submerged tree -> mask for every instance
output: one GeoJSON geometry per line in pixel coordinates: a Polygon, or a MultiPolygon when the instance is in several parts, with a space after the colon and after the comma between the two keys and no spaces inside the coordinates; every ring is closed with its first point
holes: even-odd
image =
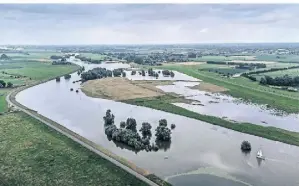
{"type": "Polygon", "coordinates": [[[251,150],[251,144],[247,141],[243,141],[241,145],[241,150],[244,152],[250,152],[251,150]]]}
{"type": "Polygon", "coordinates": [[[71,77],[71,75],[69,74],[67,74],[63,77],[66,79],[70,79],[71,77]]]}
{"type": "Polygon", "coordinates": [[[177,126],[175,124],[171,124],[171,129],[173,129],[177,126]]]}
{"type": "Polygon", "coordinates": [[[60,77],[56,77],[56,82],[60,82],[60,77]]]}
{"type": "Polygon", "coordinates": [[[134,69],[132,72],[131,70],[131,75],[135,75],[136,73],[136,71],[134,69]]]}
{"type": "Polygon", "coordinates": [[[142,134],[144,137],[149,136],[151,136],[151,130],[152,126],[149,124],[151,123],[145,122],[141,124],[143,125],[142,126],[140,130],[139,130],[142,134]]]}
{"type": "Polygon", "coordinates": [[[126,122],[126,129],[129,129],[136,132],[138,130],[136,128],[137,124],[135,119],[133,118],[128,118],[126,122]]]}
{"type": "Polygon", "coordinates": [[[115,115],[111,114],[111,110],[109,108],[106,112],[106,114],[103,118],[105,122],[105,125],[110,125],[114,124],[114,116],[115,115]]]}
{"type": "Polygon", "coordinates": [[[120,128],[125,128],[126,126],[126,122],[122,121],[121,123],[120,121],[120,128]]]}

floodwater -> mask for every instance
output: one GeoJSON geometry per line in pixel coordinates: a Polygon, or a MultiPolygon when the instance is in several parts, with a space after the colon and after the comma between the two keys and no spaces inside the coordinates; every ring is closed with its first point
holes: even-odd
{"type": "Polygon", "coordinates": [[[210,115],[218,117],[225,118],[235,121],[242,122],[247,122],[264,126],[271,126],[291,131],[299,132],[299,118],[298,114],[285,114],[281,115],[277,111],[271,110],[266,109],[265,106],[251,104],[245,103],[233,97],[217,93],[217,94],[210,93],[203,91],[192,89],[190,87],[201,84],[197,82],[176,82],[172,85],[156,86],[165,92],[172,92],[181,95],[190,100],[194,100],[194,102],[190,104],[184,103],[172,103],[175,105],[201,114],[210,115]]]}
{"type": "MultiPolygon", "coordinates": [[[[66,80],[62,77],[59,83],[54,80],[32,87],[21,92],[16,96],[16,100],[22,104],[55,121],[116,154],[123,157],[141,167],[167,180],[177,186],[183,186],[187,183],[198,185],[205,185],[205,183],[211,183],[215,186],[222,186],[224,182],[233,186],[238,186],[242,184],[264,186],[295,186],[299,184],[299,148],[295,146],[285,144],[241,133],[189,118],[143,107],[135,106],[109,100],[88,97],[80,91],[76,94],[75,90],[80,88],[80,83],[71,83],[79,78],[75,72],[70,80],[66,80]],[[142,122],[149,122],[153,126],[152,131],[153,133],[160,119],[166,118],[169,124],[175,123],[176,127],[172,132],[172,143],[157,152],[147,152],[143,151],[136,153],[129,149],[120,147],[113,142],[108,140],[104,132],[103,121],[103,117],[107,109],[111,109],[115,117],[115,123],[118,124],[130,117],[135,118],[138,124],[136,128],[140,129],[142,122]],[[246,155],[241,152],[240,145],[243,140],[247,140],[252,144],[252,149],[251,153],[246,155]],[[267,159],[262,162],[258,162],[255,156],[259,148],[261,147],[267,159]],[[75,91],[70,91],[71,87],[75,91]],[[218,180],[213,180],[216,176],[218,180]],[[168,159],[164,158],[166,155],[168,159]]],[[[125,66],[124,64],[109,64],[94,65],[90,66],[85,64],[86,69],[92,68],[96,66],[110,68],[114,67],[125,66]]]]}
{"type": "Polygon", "coordinates": [[[184,74],[176,71],[174,71],[172,72],[176,75],[173,77],[167,76],[163,76],[162,74],[162,70],[156,69],[157,70],[153,70],[153,71],[158,73],[159,75],[158,79],[155,78],[157,77],[148,76],[147,72],[145,77],[138,73],[142,71],[136,71],[138,72],[134,75],[131,75],[131,71],[126,71],[126,76],[129,80],[161,80],[178,81],[193,81],[197,82],[200,81],[200,80],[184,74]],[[160,72],[160,73],[157,72],[161,71],[160,72]]]}

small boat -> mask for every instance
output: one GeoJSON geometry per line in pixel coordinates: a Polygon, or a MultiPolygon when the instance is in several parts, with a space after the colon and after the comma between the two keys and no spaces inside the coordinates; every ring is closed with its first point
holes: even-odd
{"type": "Polygon", "coordinates": [[[263,160],[265,160],[265,156],[264,158],[261,148],[260,150],[258,150],[256,158],[263,160]]]}

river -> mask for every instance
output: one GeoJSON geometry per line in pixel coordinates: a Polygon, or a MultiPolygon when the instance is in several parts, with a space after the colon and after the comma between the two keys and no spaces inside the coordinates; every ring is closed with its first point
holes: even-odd
{"type": "MultiPolygon", "coordinates": [[[[230,185],[234,186],[243,185],[274,186],[292,186],[299,185],[299,148],[295,146],[285,144],[241,133],[189,118],[143,107],[136,106],[104,99],[92,98],[87,96],[81,92],[70,91],[70,87],[76,90],[80,88],[80,84],[72,82],[81,78],[74,72],[70,80],[66,80],[62,77],[59,83],[54,80],[32,87],[21,92],[16,97],[17,101],[31,109],[38,111],[38,113],[66,127],[88,139],[100,145],[118,155],[123,157],[141,167],[148,170],[175,185],[204,185],[211,184],[215,186],[230,185]],[[125,148],[120,148],[113,142],[108,140],[104,132],[103,125],[103,117],[107,109],[111,109],[115,117],[115,123],[118,124],[130,117],[135,118],[138,124],[136,128],[140,129],[142,122],[150,122],[155,130],[160,119],[166,118],[169,123],[175,123],[176,127],[172,132],[172,141],[170,145],[156,152],[148,152],[142,151],[137,153],[125,148]],[[246,155],[240,151],[240,145],[243,140],[249,140],[252,146],[252,152],[246,155]],[[262,148],[266,157],[266,161],[258,162],[255,156],[258,148],[262,148]],[[167,155],[168,159],[163,158],[167,155]]],[[[102,64],[98,65],[90,64],[84,64],[86,69],[90,69],[96,67],[105,67],[110,69],[123,67],[124,68],[129,67],[125,64],[102,64]]],[[[78,64],[83,64],[82,62],[75,62],[78,64]]]]}

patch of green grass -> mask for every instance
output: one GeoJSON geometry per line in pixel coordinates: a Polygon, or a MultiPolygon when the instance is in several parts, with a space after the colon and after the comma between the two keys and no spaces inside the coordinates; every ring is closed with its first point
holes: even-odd
{"type": "Polygon", "coordinates": [[[256,56],[256,60],[266,61],[270,61],[285,62],[289,62],[293,63],[291,62],[299,63],[299,56],[297,55],[272,55],[268,54],[270,55],[258,55],[256,56]],[[276,57],[279,56],[279,58],[276,57]]]}
{"type": "Polygon", "coordinates": [[[35,80],[41,80],[53,78],[58,76],[62,74],[70,73],[78,68],[76,65],[52,65],[51,63],[34,62],[26,63],[19,63],[17,64],[23,68],[9,69],[2,69],[2,71],[4,71],[10,74],[25,76],[29,78],[31,78],[35,80]]]}
{"type": "Polygon", "coordinates": [[[283,70],[279,71],[269,72],[261,74],[254,74],[254,78],[255,77],[259,80],[261,79],[259,78],[266,76],[270,76],[274,78],[276,77],[280,77],[286,75],[286,74],[292,77],[299,76],[299,69],[289,69],[287,70],[283,70]]]}
{"type": "Polygon", "coordinates": [[[172,66],[168,66],[156,67],[158,68],[162,68],[171,70],[175,70],[210,83],[227,88],[229,91],[225,92],[235,97],[244,99],[255,103],[262,104],[267,104],[272,107],[281,110],[291,113],[299,113],[299,94],[296,92],[291,92],[280,90],[275,89],[261,85],[257,82],[253,82],[244,77],[234,78],[225,78],[215,73],[200,71],[198,70],[201,65],[195,66],[182,66],[174,65],[172,66]]]}
{"type": "Polygon", "coordinates": [[[6,112],[7,110],[6,96],[7,94],[11,89],[2,88],[1,90],[0,88],[0,113],[2,112],[6,112]]]}
{"type": "Polygon", "coordinates": [[[81,185],[121,186],[128,185],[134,185],[138,186],[146,184],[135,177],[77,143],[52,129],[35,119],[21,112],[0,115],[0,185],[28,185],[32,186],[49,185],[81,185]]]}
{"type": "Polygon", "coordinates": [[[173,101],[171,96],[167,95],[168,96],[163,96],[148,98],[142,98],[130,100],[122,101],[129,104],[148,107],[155,109],[188,117],[196,119],[220,126],[237,131],[261,137],[294,145],[299,146],[299,133],[287,131],[287,130],[280,129],[273,127],[265,127],[249,123],[234,123],[224,119],[212,116],[204,115],[194,112],[188,110],[171,104],[171,103],[177,101],[173,101]]]}
{"type": "Polygon", "coordinates": [[[247,71],[243,69],[237,69],[230,67],[226,68],[208,68],[203,70],[207,71],[212,72],[226,74],[224,75],[231,74],[229,75],[241,73],[247,71]]]}

